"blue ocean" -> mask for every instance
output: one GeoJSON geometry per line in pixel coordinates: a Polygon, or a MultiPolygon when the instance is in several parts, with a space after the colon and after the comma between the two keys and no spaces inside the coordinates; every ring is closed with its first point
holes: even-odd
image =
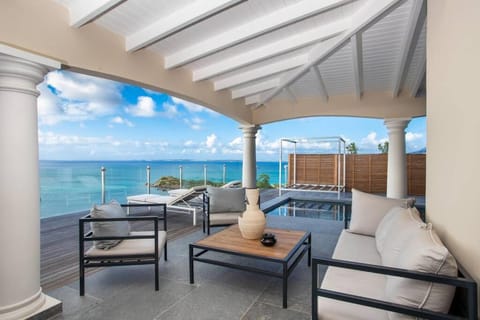
{"type": "MultiPolygon", "coordinates": [[[[178,161],[49,161],[41,160],[40,165],[40,176],[41,214],[42,218],[87,210],[95,203],[101,203],[102,191],[101,167],[105,167],[105,195],[106,201],[115,200],[124,203],[129,195],[147,193],[147,166],[150,166],[150,178],[151,184],[163,176],[171,176],[179,178],[181,168],[183,180],[204,180],[206,175],[207,180],[221,183],[236,180],[241,180],[242,174],[242,161],[188,161],[184,160],[178,161]]],[[[278,184],[278,172],[279,166],[278,162],[257,162],[257,175],[266,174],[270,177],[270,183],[278,184]]],[[[151,188],[151,193],[164,193],[160,190],[151,188]]]]}

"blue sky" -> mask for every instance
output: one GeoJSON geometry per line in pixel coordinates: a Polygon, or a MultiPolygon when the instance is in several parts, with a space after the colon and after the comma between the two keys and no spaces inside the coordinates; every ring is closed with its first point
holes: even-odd
{"type": "MultiPolygon", "coordinates": [[[[41,93],[39,100],[39,137],[40,159],[45,160],[159,160],[180,159],[203,160],[242,160],[242,133],[236,121],[196,104],[163,94],[137,87],[112,81],[64,71],[55,71],[48,74],[44,82],[38,86],[41,93]]],[[[361,153],[378,153],[377,145],[387,140],[388,136],[382,119],[327,117],[316,117],[285,121],[263,125],[257,136],[257,160],[262,161],[268,160],[277,161],[279,153],[279,139],[286,137],[300,140],[298,147],[309,152],[325,153],[332,150],[333,144],[319,144],[307,139],[329,136],[341,136],[348,142],[355,142],[361,153]]],[[[415,151],[424,148],[426,144],[426,129],[425,118],[412,119],[406,131],[407,152],[415,151]]]]}

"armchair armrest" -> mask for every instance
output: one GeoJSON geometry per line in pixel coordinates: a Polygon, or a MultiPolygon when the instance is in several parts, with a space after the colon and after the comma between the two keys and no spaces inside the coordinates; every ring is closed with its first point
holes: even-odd
{"type": "Polygon", "coordinates": [[[318,265],[324,265],[361,271],[425,281],[434,282],[464,288],[467,290],[468,315],[467,319],[473,320],[477,319],[477,285],[473,280],[464,278],[445,276],[397,268],[361,263],[330,258],[312,258],[312,319],[317,319],[318,313],[318,305],[317,297],[320,296],[366,306],[428,319],[445,319],[449,320],[458,319],[466,319],[452,315],[423,309],[415,308],[403,305],[375,299],[368,298],[320,288],[318,282],[318,265]]]}

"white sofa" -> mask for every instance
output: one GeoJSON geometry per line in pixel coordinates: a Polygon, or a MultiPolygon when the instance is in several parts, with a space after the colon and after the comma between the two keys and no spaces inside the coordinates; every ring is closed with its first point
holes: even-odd
{"type": "MultiPolygon", "coordinates": [[[[349,229],[342,230],[332,258],[313,258],[312,318],[325,320],[336,319],[356,319],[360,320],[385,319],[414,319],[416,317],[386,310],[409,312],[397,307],[418,311],[429,310],[443,314],[448,313],[455,291],[455,285],[466,286],[471,294],[476,291],[476,284],[472,281],[459,280],[456,261],[437,236],[430,224],[423,223],[417,210],[410,207],[409,200],[391,199],[352,190],[352,212],[349,229]],[[328,265],[323,281],[319,285],[318,274],[320,265],[328,265]],[[453,286],[435,282],[439,276],[446,276],[453,286]],[[422,278],[427,277],[427,281],[420,281],[418,275],[422,278]]],[[[476,301],[475,305],[470,307],[470,312],[475,314],[471,319],[476,319],[476,301]]],[[[431,319],[435,319],[435,315],[431,315],[431,319]]],[[[422,315],[423,319],[429,315],[422,315]]]]}

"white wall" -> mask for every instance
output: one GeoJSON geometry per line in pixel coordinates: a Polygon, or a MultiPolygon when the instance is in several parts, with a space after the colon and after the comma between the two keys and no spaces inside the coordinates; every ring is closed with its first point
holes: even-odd
{"type": "Polygon", "coordinates": [[[480,144],[480,80],[480,0],[430,0],[428,4],[427,31],[427,164],[426,197],[427,219],[433,223],[435,229],[439,231],[441,237],[467,271],[480,283],[480,144]]]}

